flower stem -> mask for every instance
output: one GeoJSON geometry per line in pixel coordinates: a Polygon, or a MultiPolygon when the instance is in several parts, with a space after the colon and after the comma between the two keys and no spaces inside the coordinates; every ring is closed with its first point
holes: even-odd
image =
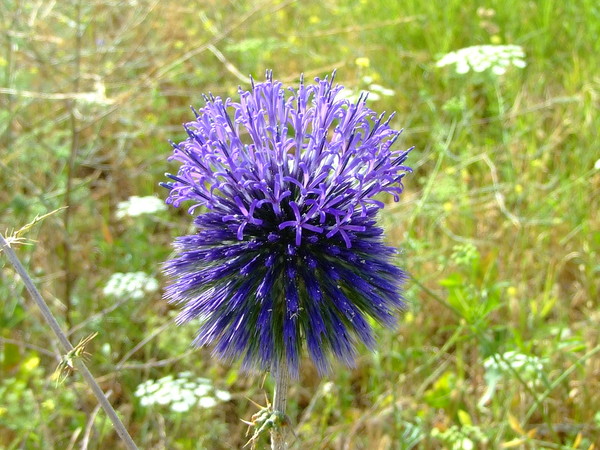
{"type": "MultiPolygon", "coordinates": [[[[39,308],[42,314],[57,337],[65,352],[69,353],[74,350],[73,346],[68,339],[62,330],[59,324],[34,284],[31,278],[12,249],[0,233],[0,250],[5,253],[11,263],[23,281],[31,296],[39,308]]],[[[118,434],[123,441],[126,448],[130,450],[137,450],[137,447],[120,419],[94,378],[81,358],[75,358],[74,363],[111,421],[118,434]]]]}
{"type": "Polygon", "coordinates": [[[279,366],[275,375],[276,386],[275,389],[273,403],[273,411],[283,419],[277,422],[271,431],[271,450],[286,450],[287,446],[285,438],[285,415],[287,400],[289,377],[289,372],[284,357],[284,359],[279,366]]]}

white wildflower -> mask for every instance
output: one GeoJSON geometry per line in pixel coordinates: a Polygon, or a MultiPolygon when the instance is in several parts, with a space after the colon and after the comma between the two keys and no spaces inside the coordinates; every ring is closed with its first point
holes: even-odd
{"type": "Polygon", "coordinates": [[[140,402],[141,405],[145,407],[148,406],[149,406],[155,403],[154,399],[151,397],[141,397],[140,402]]]}
{"type": "Polygon", "coordinates": [[[141,299],[146,295],[157,291],[159,287],[158,280],[143,272],[130,272],[128,273],[113,273],[103,289],[104,296],[113,296],[119,298],[124,298],[141,299]]]}
{"type": "Polygon", "coordinates": [[[338,95],[339,98],[347,100],[352,103],[355,103],[359,100],[360,96],[368,94],[368,100],[375,101],[381,99],[381,96],[391,96],[395,95],[395,91],[373,82],[375,80],[370,76],[363,76],[361,79],[361,85],[366,86],[366,89],[354,89],[344,88],[338,95]]]}
{"type": "Polygon", "coordinates": [[[394,94],[393,90],[382,87],[380,88],[385,92],[374,92],[378,89],[371,90],[371,85],[369,88],[365,90],[354,90],[345,88],[339,93],[337,98],[349,100],[348,101],[353,104],[356,103],[360,98],[362,96],[364,97],[368,93],[367,101],[373,101],[380,100],[382,95],[389,96],[394,94]]]}
{"type": "Polygon", "coordinates": [[[376,92],[384,96],[391,96],[395,95],[395,91],[391,89],[385,87],[378,84],[370,84],[368,88],[368,90],[372,93],[369,95],[373,95],[373,92],[376,92]]]}
{"type": "Polygon", "coordinates": [[[543,370],[543,362],[539,357],[525,355],[514,351],[510,351],[504,353],[501,357],[497,355],[488,357],[484,362],[484,366],[488,372],[489,371],[498,372],[504,374],[512,374],[511,368],[525,375],[537,377],[540,371],[543,370]]]}
{"type": "Polygon", "coordinates": [[[204,396],[206,397],[201,397],[198,402],[198,405],[203,408],[211,408],[215,406],[216,406],[217,402],[215,398],[204,396]]]}
{"type": "Polygon", "coordinates": [[[526,67],[525,54],[521,46],[515,45],[479,45],[465,48],[446,54],[435,64],[439,67],[451,65],[455,65],[455,71],[459,74],[464,74],[470,71],[477,72],[483,72],[489,70],[496,75],[503,75],[511,65],[518,68],[526,67]]]}
{"type": "Polygon", "coordinates": [[[154,196],[147,196],[143,197],[137,196],[131,196],[129,199],[121,202],[117,205],[117,211],[115,215],[117,219],[122,219],[125,217],[136,217],[145,214],[151,214],[166,210],[167,208],[164,202],[160,199],[154,196]]]}
{"type": "Polygon", "coordinates": [[[463,437],[455,442],[452,447],[453,449],[460,450],[471,450],[474,448],[474,444],[472,440],[466,437],[463,437]]]}
{"type": "Polygon", "coordinates": [[[215,393],[215,397],[219,400],[226,402],[230,400],[231,400],[231,395],[229,392],[221,390],[216,390],[215,393]]]}
{"type": "MultiPolygon", "coordinates": [[[[182,379],[190,378],[193,377],[193,373],[190,371],[184,371],[179,373],[179,377],[182,379]]],[[[210,382],[210,380],[204,378],[203,380],[206,380],[209,384],[210,382]]],[[[196,379],[198,380],[202,379],[200,378],[196,379]]]]}
{"type": "Polygon", "coordinates": [[[177,412],[186,412],[190,409],[192,405],[191,405],[185,401],[180,401],[182,402],[176,402],[172,403],[171,408],[172,411],[177,412]]]}
{"type": "Polygon", "coordinates": [[[225,402],[231,400],[231,395],[228,391],[214,389],[209,379],[199,377],[195,379],[190,371],[182,372],[175,378],[171,375],[156,380],[148,380],[140,384],[135,391],[135,396],[140,398],[140,404],[143,406],[160,405],[166,406],[168,404],[171,411],[179,413],[188,411],[195,407],[203,408],[207,409],[212,408],[220,402],[225,402]]]}
{"type": "Polygon", "coordinates": [[[521,378],[531,386],[535,386],[539,383],[542,372],[544,368],[544,360],[538,357],[525,355],[514,351],[510,351],[500,355],[493,355],[487,358],[484,362],[485,373],[484,377],[487,387],[486,391],[478,403],[481,408],[493,397],[500,381],[514,376],[513,372],[517,372],[521,378]]]}
{"type": "Polygon", "coordinates": [[[200,385],[193,390],[194,394],[198,397],[202,397],[209,393],[212,389],[211,385],[202,384],[200,385]]]}
{"type": "Polygon", "coordinates": [[[335,386],[333,382],[325,382],[322,387],[322,391],[324,395],[328,395],[332,393],[333,391],[335,386]]]}

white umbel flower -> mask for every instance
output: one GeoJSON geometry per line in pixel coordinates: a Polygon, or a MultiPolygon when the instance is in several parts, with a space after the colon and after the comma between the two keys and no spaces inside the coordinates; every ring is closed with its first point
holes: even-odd
{"type": "Polygon", "coordinates": [[[122,219],[126,217],[137,217],[146,214],[151,214],[166,210],[166,206],[162,200],[154,196],[146,196],[142,197],[138,196],[131,196],[129,199],[118,203],[117,210],[115,215],[117,219],[122,219]]]}
{"type": "Polygon", "coordinates": [[[513,351],[508,351],[501,355],[497,354],[486,358],[483,365],[485,369],[485,373],[484,377],[487,387],[486,391],[478,403],[481,408],[492,399],[500,382],[514,376],[512,372],[517,372],[522,379],[532,387],[536,386],[541,379],[541,375],[544,369],[545,360],[534,356],[527,355],[513,351]]]}
{"type": "Polygon", "coordinates": [[[476,72],[481,72],[490,71],[496,75],[503,75],[511,65],[520,69],[526,67],[525,54],[523,48],[517,45],[480,45],[460,49],[449,53],[443,56],[436,64],[439,67],[454,65],[456,73],[461,74],[465,74],[471,71],[476,72]]]}
{"type": "Polygon", "coordinates": [[[117,273],[111,275],[103,290],[104,295],[119,298],[130,298],[138,300],[144,298],[145,295],[150,294],[157,291],[159,287],[158,280],[143,272],[117,273]]]}
{"type": "Polygon", "coordinates": [[[171,375],[155,380],[148,380],[138,385],[135,392],[135,396],[140,398],[140,404],[145,407],[153,405],[168,405],[171,411],[178,413],[186,412],[196,407],[206,409],[214,408],[219,402],[225,402],[231,400],[231,394],[226,391],[215,389],[209,379],[198,377],[194,377],[189,371],[178,373],[177,379],[171,375]]]}

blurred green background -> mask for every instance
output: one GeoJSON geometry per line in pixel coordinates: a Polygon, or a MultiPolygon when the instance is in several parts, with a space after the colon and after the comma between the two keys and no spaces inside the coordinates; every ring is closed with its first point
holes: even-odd
{"type": "MultiPolygon", "coordinates": [[[[406,191],[401,203],[389,203],[381,216],[390,244],[403,249],[399,262],[413,277],[406,287],[410,308],[396,331],[380,331],[379,352],[363,352],[356,369],[337,368],[333,376],[321,380],[307,359],[299,382],[292,386],[288,411],[297,436],[291,445],[297,449],[506,448],[589,448],[600,443],[600,260],[600,154],[598,143],[600,92],[600,8],[596,1],[353,1],[271,0],[253,1],[93,0],[89,1],[3,0],[0,4],[0,231],[13,237],[13,245],[74,343],[97,331],[99,335],[86,346],[88,364],[141,448],[196,449],[241,448],[248,439],[241,418],[249,420],[273,387],[267,376],[242,374],[211,359],[209,350],[190,349],[194,326],[174,327],[175,309],[161,300],[160,263],[169,257],[172,238],[190,230],[185,208],[135,216],[117,214],[119,204],[132,196],[167,195],[157,184],[178,167],[165,161],[171,150],[166,139],[183,140],[182,123],[193,118],[188,105],[202,106],[202,92],[235,97],[238,85],[248,88],[248,74],[261,81],[266,69],[273,69],[275,78],[293,86],[303,71],[307,79],[337,71],[337,80],[355,94],[363,88],[373,92],[368,104],[377,111],[398,111],[392,125],[405,130],[397,148],[416,147],[408,160],[415,173],[405,178],[406,191]],[[461,74],[435,63],[445,54],[471,45],[521,45],[527,65],[496,76],[489,70],[461,74]],[[186,411],[175,403],[185,382],[206,400],[186,411]],[[115,273],[143,272],[139,285],[124,293],[114,289],[115,273]],[[170,375],[175,380],[162,380],[160,401],[149,399],[147,384],[170,375]],[[24,229],[36,217],[67,207],[24,229]]],[[[118,448],[118,437],[77,373],[58,383],[53,374],[60,358],[60,349],[7,261],[0,257],[0,448],[118,448]]]]}

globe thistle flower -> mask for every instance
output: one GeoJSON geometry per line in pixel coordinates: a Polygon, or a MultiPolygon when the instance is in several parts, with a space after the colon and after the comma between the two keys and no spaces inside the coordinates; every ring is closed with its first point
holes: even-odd
{"type": "Polygon", "coordinates": [[[166,174],[172,181],[161,184],[171,191],[166,202],[176,207],[191,200],[190,215],[200,207],[205,208],[193,220],[198,232],[175,239],[176,257],[165,263],[164,270],[172,281],[165,294],[170,301],[184,306],[176,322],[181,323],[201,319],[195,345],[213,345],[213,355],[225,360],[242,359],[242,369],[278,370],[282,366],[297,376],[303,346],[321,374],[329,372],[335,359],[352,366],[359,342],[372,349],[375,343],[369,317],[386,326],[394,326],[398,311],[404,306],[401,289],[405,274],[391,262],[397,251],[383,243],[383,230],[377,226],[376,213],[385,206],[377,194],[389,193],[397,202],[403,189],[402,178],[410,169],[403,165],[409,151],[391,149],[401,132],[389,127],[391,117],[378,116],[366,106],[366,95],[354,103],[336,97],[344,87],[332,84],[334,76],[306,85],[302,78],[298,89],[286,89],[267,72],[266,82],[253,84],[250,91],[239,89],[239,101],[205,96],[206,106],[195,112],[196,120],[183,125],[189,137],[179,144],[173,143],[172,159],[182,162],[177,175],[166,174]]]}

